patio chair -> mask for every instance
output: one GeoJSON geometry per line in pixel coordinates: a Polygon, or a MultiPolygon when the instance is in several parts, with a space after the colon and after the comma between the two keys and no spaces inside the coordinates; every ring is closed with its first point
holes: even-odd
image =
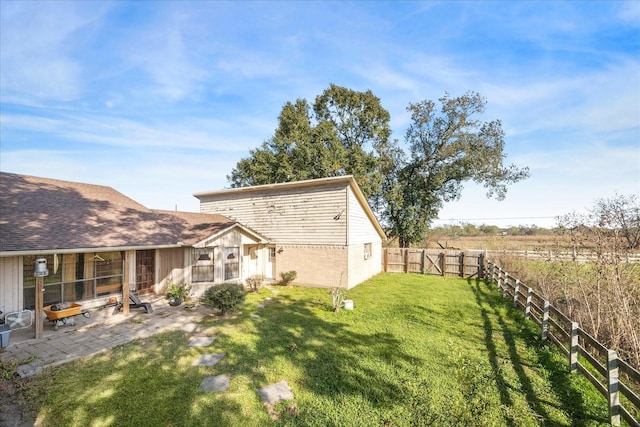
{"type": "MultiPolygon", "coordinates": [[[[153,310],[151,304],[147,302],[141,302],[137,295],[133,294],[134,293],[129,293],[129,308],[143,308],[146,313],[153,313],[153,310]]],[[[118,313],[123,307],[123,303],[120,303],[115,306],[113,314],[118,313]]]]}

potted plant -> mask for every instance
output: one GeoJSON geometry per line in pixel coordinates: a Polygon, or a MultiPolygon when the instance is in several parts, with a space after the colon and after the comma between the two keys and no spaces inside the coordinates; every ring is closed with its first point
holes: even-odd
{"type": "Polygon", "coordinates": [[[189,298],[189,294],[191,290],[191,285],[185,284],[176,284],[172,282],[169,282],[167,293],[167,296],[169,300],[169,304],[172,306],[178,306],[189,298]]]}

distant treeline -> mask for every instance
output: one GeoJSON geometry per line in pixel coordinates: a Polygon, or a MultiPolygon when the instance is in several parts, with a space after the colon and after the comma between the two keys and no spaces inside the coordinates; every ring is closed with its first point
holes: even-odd
{"type": "Polygon", "coordinates": [[[519,236],[546,236],[554,234],[554,229],[545,228],[534,225],[524,225],[502,228],[495,225],[487,225],[483,224],[478,226],[470,223],[463,223],[458,225],[446,225],[435,227],[430,230],[430,234],[449,237],[456,237],[463,236],[467,237],[480,236],[496,236],[500,235],[519,236]]]}

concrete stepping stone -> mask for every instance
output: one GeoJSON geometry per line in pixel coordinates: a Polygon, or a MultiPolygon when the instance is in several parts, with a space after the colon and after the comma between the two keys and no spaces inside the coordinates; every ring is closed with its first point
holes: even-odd
{"type": "Polygon", "coordinates": [[[257,308],[261,309],[265,308],[265,305],[263,304],[259,304],[258,303],[257,308]]]}
{"type": "Polygon", "coordinates": [[[224,353],[220,354],[208,354],[202,355],[192,363],[192,366],[213,366],[223,359],[225,355],[224,353]]]}
{"type": "Polygon", "coordinates": [[[280,382],[270,385],[258,389],[258,393],[263,401],[269,404],[274,404],[281,400],[286,400],[293,399],[294,397],[291,389],[288,385],[286,381],[280,381],[280,382]]]}
{"type": "Polygon", "coordinates": [[[260,318],[261,316],[257,314],[251,314],[250,317],[253,318],[260,318]]]}
{"type": "Polygon", "coordinates": [[[215,339],[215,337],[195,337],[190,340],[190,341],[188,345],[190,347],[206,347],[212,344],[215,339]]]}
{"type": "Polygon", "coordinates": [[[230,383],[230,376],[226,375],[220,375],[218,376],[209,376],[204,378],[200,384],[199,391],[204,392],[222,392],[228,390],[230,383]]]}
{"type": "Polygon", "coordinates": [[[197,329],[198,325],[199,324],[193,323],[188,323],[184,325],[183,325],[180,329],[186,332],[192,333],[193,332],[197,329]]]}

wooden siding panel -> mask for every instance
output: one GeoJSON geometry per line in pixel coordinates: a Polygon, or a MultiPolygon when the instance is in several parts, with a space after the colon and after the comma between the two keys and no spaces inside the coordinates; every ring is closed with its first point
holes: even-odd
{"type": "Polygon", "coordinates": [[[348,190],[348,246],[359,244],[381,242],[380,236],[371,222],[364,209],[351,189],[348,190]]]}
{"type": "MultiPolygon", "coordinates": [[[[185,252],[188,251],[188,255],[190,260],[190,249],[177,248],[175,249],[161,249],[157,250],[156,265],[157,276],[156,277],[156,282],[157,282],[155,291],[157,294],[161,294],[165,293],[168,285],[167,281],[171,280],[176,283],[189,282],[185,276],[185,262],[186,256],[185,252]]],[[[190,275],[190,268],[188,274],[190,275]]]]}
{"type": "Polygon", "coordinates": [[[22,309],[22,297],[21,293],[22,287],[22,256],[16,256],[14,257],[0,257],[0,310],[5,314],[9,312],[18,311],[22,309]]]}
{"type": "Polygon", "coordinates": [[[313,244],[346,245],[347,214],[347,195],[348,183],[338,183],[319,188],[296,188],[264,190],[255,192],[245,192],[238,194],[226,194],[203,197],[201,201],[201,212],[221,214],[233,219],[276,241],[294,244],[313,244]]]}

